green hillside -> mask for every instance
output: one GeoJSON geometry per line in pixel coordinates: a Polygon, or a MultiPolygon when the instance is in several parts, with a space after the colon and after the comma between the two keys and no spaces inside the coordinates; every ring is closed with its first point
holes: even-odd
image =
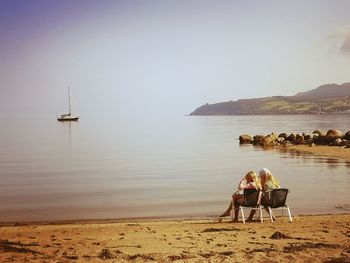
{"type": "Polygon", "coordinates": [[[273,97],[254,99],[244,99],[235,101],[231,101],[213,104],[205,104],[193,111],[190,115],[253,115],[286,114],[350,114],[350,96],[339,97],[337,98],[313,97],[291,96],[287,97],[279,96],[277,97],[273,97]]]}

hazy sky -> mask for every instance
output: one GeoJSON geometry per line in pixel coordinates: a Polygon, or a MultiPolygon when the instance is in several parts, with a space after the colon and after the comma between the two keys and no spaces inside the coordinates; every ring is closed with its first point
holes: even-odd
{"type": "Polygon", "coordinates": [[[184,115],[202,104],[246,98],[276,95],[293,95],[298,92],[314,88],[322,84],[350,82],[350,1],[153,1],[111,1],[97,0],[93,1],[15,0],[0,0],[0,114],[55,114],[66,109],[66,87],[71,86],[77,111],[82,116],[100,112],[108,116],[184,115]]]}

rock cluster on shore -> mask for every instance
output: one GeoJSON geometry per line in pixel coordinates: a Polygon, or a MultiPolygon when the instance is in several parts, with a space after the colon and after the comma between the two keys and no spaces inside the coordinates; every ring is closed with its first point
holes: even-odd
{"type": "Polygon", "coordinates": [[[240,144],[248,144],[259,145],[263,147],[277,146],[279,145],[283,146],[300,145],[305,145],[314,146],[318,145],[341,146],[350,147],[350,131],[344,133],[338,130],[331,129],[327,131],[316,130],[311,134],[305,132],[301,134],[295,133],[288,134],[286,133],[282,133],[278,135],[273,133],[266,135],[256,135],[252,137],[246,134],[240,136],[239,138],[240,144]]]}

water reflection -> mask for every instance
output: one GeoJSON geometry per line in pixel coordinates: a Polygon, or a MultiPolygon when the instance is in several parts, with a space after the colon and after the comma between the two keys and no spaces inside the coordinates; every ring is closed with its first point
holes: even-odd
{"type": "Polygon", "coordinates": [[[72,127],[78,125],[78,121],[70,122],[72,121],[66,121],[64,122],[57,122],[57,127],[60,127],[63,132],[63,134],[64,142],[69,143],[67,144],[72,145],[72,127]]]}

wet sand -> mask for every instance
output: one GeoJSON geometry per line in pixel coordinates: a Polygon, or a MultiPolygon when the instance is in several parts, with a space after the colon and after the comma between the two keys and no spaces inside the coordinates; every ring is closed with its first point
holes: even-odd
{"type": "Polygon", "coordinates": [[[350,262],[350,215],[324,215],[320,216],[296,216],[291,224],[286,217],[279,217],[277,222],[272,223],[266,219],[265,223],[255,222],[245,224],[241,223],[231,223],[225,220],[221,223],[215,222],[211,219],[146,221],[136,221],[113,223],[107,223],[97,222],[88,224],[81,222],[62,224],[7,226],[0,227],[0,262],[127,262],[131,261],[144,262],[154,261],[163,262],[182,261],[189,262],[290,262],[350,262]]]}
{"type": "Polygon", "coordinates": [[[346,160],[350,160],[350,148],[339,147],[335,146],[317,146],[311,147],[307,145],[291,145],[293,146],[283,147],[279,147],[280,149],[290,151],[296,151],[302,153],[310,154],[318,156],[332,157],[334,158],[346,160]]]}

